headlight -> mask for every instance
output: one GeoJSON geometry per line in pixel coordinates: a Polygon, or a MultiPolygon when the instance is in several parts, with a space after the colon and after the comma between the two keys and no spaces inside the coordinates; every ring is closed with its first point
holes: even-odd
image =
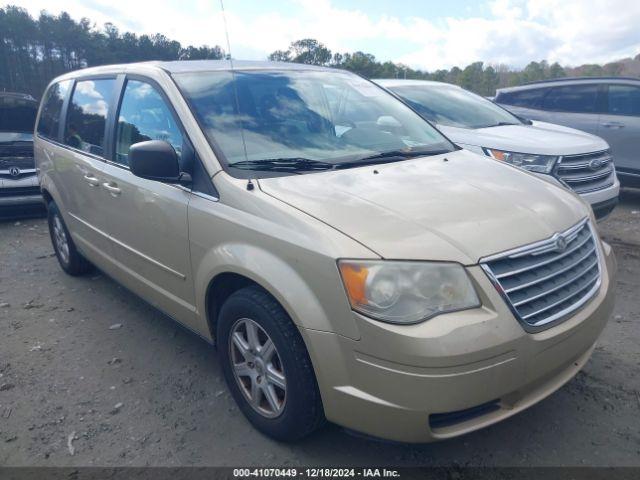
{"type": "Polygon", "coordinates": [[[354,310],[372,318],[392,323],[410,324],[422,321],[443,313],[478,307],[480,302],[464,268],[460,264],[450,263],[422,262],[341,260],[337,263],[351,305],[354,310]]]}
{"type": "Polygon", "coordinates": [[[550,174],[558,158],[557,156],[545,155],[539,155],[522,153],[510,152],[487,148],[483,148],[484,152],[488,155],[497,160],[504,161],[511,164],[532,172],[550,174]]]}

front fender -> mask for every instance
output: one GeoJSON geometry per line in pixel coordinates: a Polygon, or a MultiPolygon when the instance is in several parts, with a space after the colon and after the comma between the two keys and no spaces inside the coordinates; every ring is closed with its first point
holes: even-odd
{"type": "MultiPolygon", "coordinates": [[[[208,287],[217,276],[224,273],[234,273],[248,278],[262,287],[278,300],[297,326],[303,328],[336,333],[355,339],[360,338],[343,288],[335,262],[328,258],[319,264],[316,258],[312,272],[308,271],[306,277],[312,277],[313,285],[289,262],[266,250],[256,246],[244,243],[226,243],[218,246],[207,252],[200,262],[195,274],[196,298],[200,315],[205,316],[207,311],[206,304],[208,287]]],[[[309,269],[303,265],[296,264],[297,267],[309,269]]]]}

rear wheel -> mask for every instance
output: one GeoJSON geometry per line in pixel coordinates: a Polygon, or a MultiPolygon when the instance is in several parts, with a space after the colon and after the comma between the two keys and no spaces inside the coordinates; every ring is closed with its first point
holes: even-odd
{"type": "Polygon", "coordinates": [[[71,237],[60,212],[55,202],[51,201],[48,205],[48,220],[50,236],[56,256],[62,269],[69,275],[76,276],[86,273],[92,269],[92,265],[79,253],[71,237]]]}
{"type": "Polygon", "coordinates": [[[221,308],[218,325],[219,355],[226,381],[240,409],[252,424],[263,433],[278,440],[293,441],[310,434],[325,421],[319,392],[309,356],[299,332],[279,303],[264,290],[255,285],[240,290],[231,295],[221,308]]]}

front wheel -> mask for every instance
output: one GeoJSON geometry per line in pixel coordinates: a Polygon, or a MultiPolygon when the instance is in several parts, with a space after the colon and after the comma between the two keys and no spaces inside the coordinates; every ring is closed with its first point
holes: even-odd
{"type": "Polygon", "coordinates": [[[276,300],[261,288],[252,286],[240,290],[231,295],[221,308],[218,325],[218,339],[219,355],[226,381],[240,409],[252,424],[263,433],[278,440],[293,441],[308,435],[318,428],[324,421],[321,399],[309,356],[299,332],[286,313],[276,300]]]}

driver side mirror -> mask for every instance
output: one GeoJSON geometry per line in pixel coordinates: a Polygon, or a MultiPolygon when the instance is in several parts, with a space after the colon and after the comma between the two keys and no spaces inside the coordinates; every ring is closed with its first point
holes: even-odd
{"type": "Polygon", "coordinates": [[[132,173],[139,177],[151,180],[168,183],[178,183],[181,179],[178,155],[172,145],[165,141],[157,140],[151,140],[137,143],[130,146],[128,157],[129,165],[132,173]]]}

